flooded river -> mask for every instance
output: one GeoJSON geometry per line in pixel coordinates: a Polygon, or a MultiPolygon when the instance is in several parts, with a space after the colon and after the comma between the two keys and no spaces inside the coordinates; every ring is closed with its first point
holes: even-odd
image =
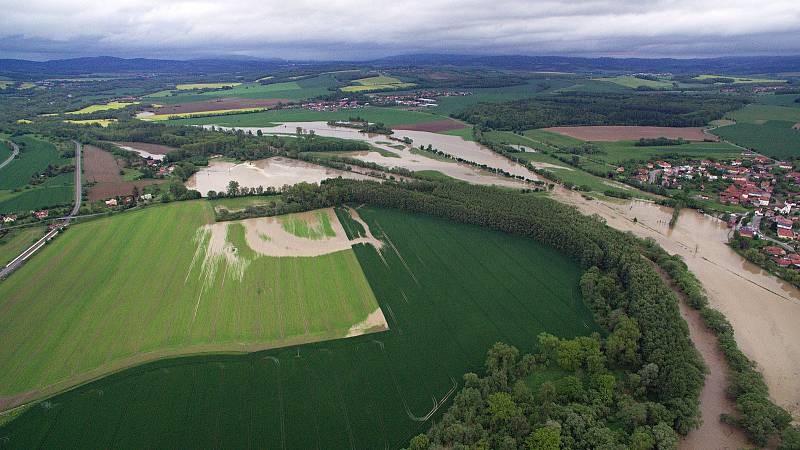
{"type": "Polygon", "coordinates": [[[205,197],[210,190],[221,192],[226,192],[230,181],[237,181],[241,187],[270,187],[279,188],[285,185],[291,185],[301,182],[318,183],[326,179],[339,177],[355,179],[373,179],[368,176],[352,172],[337,170],[298,160],[278,157],[268,159],[238,163],[211,160],[208,166],[203,168],[190,177],[186,184],[187,188],[197,190],[205,197]]]}
{"type": "MultiPolygon", "coordinates": [[[[800,419],[800,328],[796,323],[800,315],[800,291],[743,259],[726,245],[729,230],[721,221],[688,209],[682,211],[676,226],[671,230],[668,225],[673,210],[644,201],[586,200],[579,193],[558,188],[553,194],[556,199],[575,206],[585,214],[597,214],[605,219],[610,226],[643,237],[651,237],[670,253],[681,255],[707,291],[711,305],[725,314],[734,327],[739,347],[757,363],[776,402],[788,409],[796,419],[800,419]]],[[[400,158],[385,157],[376,152],[360,152],[355,157],[393,167],[403,167],[413,170],[437,170],[454,178],[478,184],[496,184],[508,186],[524,186],[522,182],[479,171],[472,166],[415,155],[407,149],[399,150],[377,142],[385,142],[387,138],[381,135],[366,135],[353,129],[332,127],[320,122],[285,123],[273,128],[261,128],[262,132],[294,134],[297,126],[321,135],[363,140],[397,154],[400,158]]],[[[417,131],[398,130],[394,136],[412,138],[415,146],[428,145],[450,154],[531,178],[535,176],[522,166],[515,164],[479,145],[457,137],[417,131]]],[[[202,190],[226,188],[228,178],[220,184],[202,190]]],[[[285,176],[280,183],[288,182],[285,176]]]]}
{"type": "MultiPolygon", "coordinates": [[[[352,152],[349,156],[365,161],[379,164],[389,168],[401,167],[413,171],[437,171],[453,178],[474,184],[493,185],[522,188],[529,187],[527,183],[514,179],[490,173],[470,165],[452,161],[436,159],[423,155],[412,153],[408,147],[402,148],[390,146],[386,135],[361,133],[355,129],[344,127],[333,127],[324,122],[294,122],[267,128],[241,127],[242,130],[255,132],[260,130],[265,134],[295,134],[297,127],[302,128],[306,133],[313,130],[317,135],[365,141],[373,146],[396,154],[399,157],[387,157],[376,151],[352,152]]],[[[521,165],[514,163],[475,143],[466,141],[459,137],[425,132],[398,130],[394,136],[399,138],[408,137],[412,139],[415,147],[431,145],[435,148],[446,153],[489,166],[503,169],[515,175],[521,175],[533,180],[537,177],[521,165]]],[[[403,145],[392,140],[391,145],[403,145]]]]}
{"type": "Polygon", "coordinates": [[[707,292],[711,306],[724,313],[735,329],[737,343],[744,352],[757,363],[775,401],[790,411],[796,420],[800,417],[800,328],[796,325],[800,314],[800,291],[788,283],[782,281],[743,259],[726,245],[729,230],[723,222],[692,210],[682,210],[676,226],[671,230],[668,225],[673,209],[642,201],[587,201],[578,193],[561,189],[555,195],[557,199],[573,205],[586,214],[597,214],[605,219],[610,226],[625,231],[630,231],[641,237],[652,237],[669,253],[681,255],[691,270],[703,284],[707,292]]]}

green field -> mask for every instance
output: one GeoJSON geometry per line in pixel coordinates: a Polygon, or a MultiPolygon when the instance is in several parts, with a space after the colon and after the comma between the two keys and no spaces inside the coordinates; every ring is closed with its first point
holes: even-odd
{"type": "MultiPolygon", "coordinates": [[[[391,244],[379,254],[372,246],[359,245],[353,248],[389,323],[388,332],[261,352],[244,356],[203,356],[159,361],[131,369],[86,385],[28,409],[0,431],[0,438],[7,448],[58,447],[85,448],[219,447],[226,448],[397,448],[406,446],[410,437],[427,429],[450,403],[465,371],[481,371],[486,350],[498,340],[529,350],[542,330],[566,337],[599,331],[578,293],[579,267],[560,254],[524,238],[397,211],[363,208],[359,212],[376,235],[391,244]]],[[[354,221],[343,220],[351,237],[360,230],[354,221]]],[[[111,321],[120,316],[99,316],[111,321]]]]}
{"type": "Polygon", "coordinates": [[[204,225],[212,219],[210,203],[198,201],[149,208],[73,226],[0,285],[0,367],[0,396],[46,388],[67,387],[87,377],[164,356],[211,351],[247,351],[345,336],[352,325],[360,322],[379,307],[352,249],[315,257],[280,258],[257,255],[245,241],[243,224],[234,222],[215,225],[223,230],[220,241],[204,225]]]}
{"type": "Polygon", "coordinates": [[[99,111],[122,109],[128,106],[137,104],[140,102],[119,102],[114,101],[104,104],[96,104],[85,107],[81,109],[64,113],[67,114],[88,114],[93,113],[99,111]]]}
{"type": "Polygon", "coordinates": [[[311,224],[306,220],[300,219],[294,216],[286,216],[281,219],[281,225],[284,230],[296,236],[308,239],[317,240],[328,237],[332,237],[336,236],[335,232],[332,227],[329,216],[321,211],[314,214],[318,223],[311,224]]]}
{"type": "Polygon", "coordinates": [[[484,88],[466,89],[472,95],[441,97],[437,98],[437,102],[438,106],[430,108],[427,110],[441,115],[446,116],[460,112],[468,107],[481,102],[490,102],[497,103],[528,98],[560,88],[573,85],[574,81],[562,78],[534,80],[527,84],[496,88],[484,88]]]}
{"type": "Polygon", "coordinates": [[[656,159],[665,155],[673,155],[677,154],[699,159],[713,159],[736,158],[741,156],[741,149],[724,142],[692,142],[684,145],[666,146],[636,146],[634,141],[618,141],[616,142],[594,142],[602,151],[597,154],[587,155],[587,158],[599,160],[615,165],[634,160],[643,161],[656,159]]]}
{"type": "Polygon", "coordinates": [[[766,94],[762,95],[756,96],[757,103],[767,105],[791,107],[800,108],[800,102],[795,101],[800,97],[798,94],[766,94]]]}
{"type": "Polygon", "coordinates": [[[53,144],[29,135],[14,138],[20,147],[20,154],[13,162],[0,170],[0,190],[7,190],[19,188],[28,184],[32,176],[45,170],[48,165],[61,165],[69,163],[70,159],[63,159],[59,157],[59,152],[53,144]]]}
{"type": "Polygon", "coordinates": [[[787,80],[780,80],[764,78],[748,77],[744,77],[724,75],[702,74],[693,78],[700,81],[715,78],[729,78],[734,80],[733,84],[743,84],[766,83],[785,83],[787,80]]]}
{"type": "Polygon", "coordinates": [[[800,130],[792,129],[796,122],[778,121],[771,120],[762,124],[742,123],[721,127],[716,129],[712,132],[724,139],[739,145],[776,158],[786,158],[800,156],[800,130]]]}
{"type": "Polygon", "coordinates": [[[374,77],[364,78],[351,81],[354,85],[342,87],[340,91],[347,92],[362,92],[382,90],[390,90],[408,88],[415,86],[415,83],[407,83],[393,77],[385,76],[376,76],[374,77]]]}
{"type": "Polygon", "coordinates": [[[19,228],[11,230],[0,238],[0,267],[3,267],[16,257],[23,251],[44,235],[46,231],[44,226],[33,226],[31,227],[19,228]]]}
{"type": "Polygon", "coordinates": [[[443,119],[444,117],[425,112],[410,111],[392,108],[374,107],[357,108],[359,109],[320,112],[303,109],[293,109],[273,110],[255,113],[239,114],[235,115],[171,120],[169,124],[182,124],[186,125],[209,124],[236,127],[268,127],[275,123],[340,120],[345,120],[357,116],[372,122],[380,122],[390,126],[402,124],[408,124],[428,122],[443,119]]]}
{"type": "Polygon", "coordinates": [[[729,113],[725,116],[740,123],[745,122],[759,124],[770,120],[777,121],[785,121],[800,122],[800,108],[792,107],[754,104],[750,104],[741,109],[729,113]]]}
{"type": "Polygon", "coordinates": [[[234,97],[252,99],[274,99],[301,100],[318,96],[329,93],[327,88],[336,84],[335,78],[331,75],[323,75],[317,77],[295,81],[269,84],[251,83],[244,83],[229,89],[214,90],[205,92],[179,91],[160,91],[149,95],[148,97],[156,99],[158,103],[167,104],[173,104],[208,100],[223,97],[234,97]]]}
{"type": "Polygon", "coordinates": [[[185,90],[208,89],[219,89],[227,87],[235,87],[243,84],[239,82],[219,82],[217,83],[196,83],[180,84],[176,85],[176,90],[185,90]]]}
{"type": "MultiPolygon", "coordinates": [[[[73,185],[53,185],[51,186],[44,186],[22,191],[18,193],[10,192],[0,193],[0,214],[27,212],[44,208],[71,204],[74,200],[74,189],[73,185]]],[[[73,177],[73,173],[66,174],[71,180],[73,177]]]]}
{"type": "Polygon", "coordinates": [[[594,80],[614,83],[628,88],[635,89],[641,87],[647,87],[655,89],[668,89],[673,87],[673,83],[668,81],[644,79],[632,76],[626,75],[625,76],[607,77],[594,78],[594,80]]]}

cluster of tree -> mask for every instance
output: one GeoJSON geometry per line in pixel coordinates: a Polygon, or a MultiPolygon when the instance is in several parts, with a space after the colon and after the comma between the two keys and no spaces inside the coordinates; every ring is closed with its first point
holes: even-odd
{"type": "Polygon", "coordinates": [[[660,137],[656,138],[641,138],[633,145],[638,146],[667,146],[682,145],[690,143],[683,138],[673,139],[668,138],[664,137],[660,137]]]}
{"type": "Polygon", "coordinates": [[[763,241],[757,238],[751,238],[743,237],[735,230],[734,235],[729,244],[734,250],[746,259],[751,262],[780,278],[800,288],[800,272],[790,267],[781,267],[766,255],[760,251],[760,248],[767,244],[767,241],[763,241]]]}
{"type": "Polygon", "coordinates": [[[618,319],[624,315],[635,323],[639,330],[637,351],[625,352],[624,363],[615,366],[631,375],[646,368],[650,380],[639,398],[657,406],[659,420],[682,435],[697,426],[699,420],[698,399],[703,380],[703,364],[690,342],[687,330],[679,313],[674,295],[648,263],[641,258],[639,243],[632,237],[607,227],[595,218],[583,216],[572,208],[547,198],[533,197],[494,188],[457,183],[412,182],[399,184],[336,179],[327,181],[318,187],[312,186],[304,199],[310,208],[346,203],[364,203],[422,213],[529,237],[563,252],[573,258],[588,270],[581,283],[584,296],[600,322],[613,334],[618,325],[618,319]]]}
{"type": "Polygon", "coordinates": [[[743,106],[747,100],[730,96],[702,96],[675,94],[659,94],[593,93],[566,92],[558,94],[501,103],[480,103],[469,107],[454,116],[470,123],[500,130],[520,130],[567,125],[636,125],[681,127],[704,126],[710,121],[722,118],[725,113],[743,106]]]}
{"type": "Polygon", "coordinates": [[[642,249],[645,256],[659,265],[671,277],[675,284],[684,294],[688,304],[699,311],[704,322],[717,336],[719,346],[722,350],[728,362],[730,371],[728,393],[735,402],[738,410],[738,416],[725,415],[720,419],[742,428],[750,439],[759,446],[765,446],[771,438],[784,434],[784,442],[781,448],[790,449],[800,448],[800,430],[789,427],[792,418],[785,410],[772,402],[769,397],[768,389],[760,372],[756,371],[756,365],[739,349],[734,336],[734,329],[722,313],[708,306],[708,299],[700,283],[690,271],[683,260],[677,255],[671,256],[653,241],[642,241],[642,249]]]}
{"type": "Polygon", "coordinates": [[[352,128],[356,129],[364,133],[380,134],[389,135],[393,134],[393,130],[388,126],[381,122],[371,123],[359,117],[353,118],[352,117],[346,122],[333,120],[326,122],[330,126],[334,126],[352,128]]]}

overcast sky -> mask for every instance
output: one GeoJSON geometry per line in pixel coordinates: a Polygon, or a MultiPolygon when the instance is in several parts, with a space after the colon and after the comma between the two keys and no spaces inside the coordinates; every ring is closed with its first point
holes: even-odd
{"type": "Polygon", "coordinates": [[[184,59],[207,56],[239,55],[299,59],[360,59],[419,52],[544,55],[669,57],[782,54],[800,54],[800,7],[797,0],[596,0],[554,1],[497,0],[224,0],[0,0],[0,58],[49,59],[80,56],[165,57],[184,59]]]}

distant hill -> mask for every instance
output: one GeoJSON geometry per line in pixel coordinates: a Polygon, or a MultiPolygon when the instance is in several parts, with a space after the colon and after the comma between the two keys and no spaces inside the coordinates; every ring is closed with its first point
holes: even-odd
{"type": "Polygon", "coordinates": [[[0,59],[0,75],[15,78],[35,78],[119,73],[142,74],[174,74],[251,73],[294,67],[313,68],[348,64],[366,67],[419,66],[434,66],[479,67],[539,71],[583,72],[670,72],[680,74],[688,73],[741,74],[764,74],[786,72],[800,72],[800,56],[725,57],[704,59],[593,58],[550,56],[487,56],[432,54],[412,54],[395,56],[368,61],[355,62],[331,61],[291,61],[275,59],[222,58],[189,60],[169,60],[140,58],[128,59],[106,56],[44,61],[31,61],[15,59],[0,59]]]}

